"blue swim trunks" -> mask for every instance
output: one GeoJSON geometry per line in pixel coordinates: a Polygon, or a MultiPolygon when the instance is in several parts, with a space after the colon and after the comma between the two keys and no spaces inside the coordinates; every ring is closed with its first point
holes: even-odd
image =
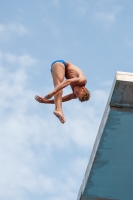
{"type": "Polygon", "coordinates": [[[59,62],[63,64],[64,64],[65,68],[66,66],[66,62],[63,60],[58,60],[54,61],[51,65],[51,74],[52,72],[52,65],[57,62],[59,62]]]}

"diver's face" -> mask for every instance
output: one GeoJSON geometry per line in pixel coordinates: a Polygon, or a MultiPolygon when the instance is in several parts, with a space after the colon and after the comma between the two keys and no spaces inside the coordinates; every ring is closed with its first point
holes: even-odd
{"type": "Polygon", "coordinates": [[[74,89],[74,93],[78,99],[80,96],[81,96],[84,89],[84,87],[82,86],[76,86],[74,89]]]}

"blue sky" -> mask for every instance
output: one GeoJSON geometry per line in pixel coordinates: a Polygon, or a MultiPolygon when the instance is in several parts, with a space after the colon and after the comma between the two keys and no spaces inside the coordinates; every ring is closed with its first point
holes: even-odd
{"type": "MultiPolygon", "coordinates": [[[[4,0],[0,2],[0,90],[1,94],[0,103],[0,177],[0,199],[5,200],[37,200],[73,200],[77,198],[78,193],[90,155],[104,110],[110,90],[116,71],[121,71],[132,72],[133,60],[133,2],[130,0],[98,0],[94,1],[90,0],[64,0],[35,1],[31,0],[15,1],[4,0]],[[53,86],[50,71],[50,64],[57,59],[63,59],[71,62],[81,68],[85,74],[88,80],[87,85],[91,93],[91,98],[89,102],[81,103],[77,100],[62,104],[66,119],[66,123],[63,125],[58,121],[52,113],[54,109],[54,105],[43,105],[38,103],[33,99],[36,94],[43,96],[53,90],[53,86]]],[[[64,95],[71,92],[69,87],[64,90],[64,95]]]]}

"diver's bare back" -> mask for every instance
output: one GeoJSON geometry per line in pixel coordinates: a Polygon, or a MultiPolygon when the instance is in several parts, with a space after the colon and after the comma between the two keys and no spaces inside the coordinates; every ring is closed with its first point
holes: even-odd
{"type": "MultiPolygon", "coordinates": [[[[86,78],[82,71],[81,70],[81,69],[67,61],[66,62],[65,73],[65,77],[66,79],[70,79],[78,77],[82,77],[82,78],[86,79],[86,78]]],[[[70,85],[72,88],[73,89],[75,85],[76,84],[70,84],[70,85]]]]}

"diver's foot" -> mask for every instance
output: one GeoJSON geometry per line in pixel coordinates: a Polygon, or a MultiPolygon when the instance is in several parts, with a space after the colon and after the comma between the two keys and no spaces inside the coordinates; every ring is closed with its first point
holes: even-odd
{"type": "Polygon", "coordinates": [[[63,113],[60,111],[55,110],[54,112],[53,112],[56,117],[60,120],[60,122],[64,124],[65,123],[65,119],[63,113]]]}

